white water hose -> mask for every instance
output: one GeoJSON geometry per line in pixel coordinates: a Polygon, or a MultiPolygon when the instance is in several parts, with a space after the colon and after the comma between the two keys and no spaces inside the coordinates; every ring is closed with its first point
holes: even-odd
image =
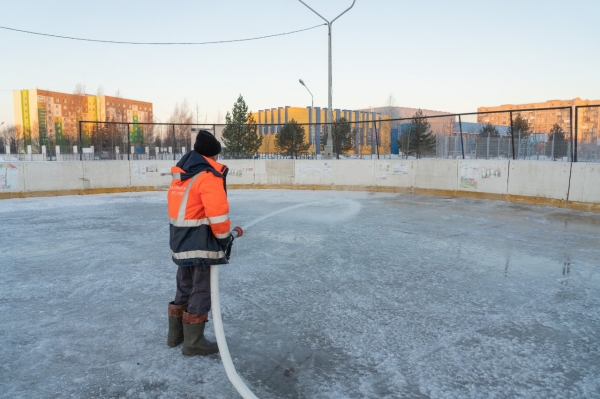
{"type": "MultiPolygon", "coordinates": [[[[227,376],[232,384],[241,396],[245,399],[258,399],[246,385],[237,373],[233,364],[227,345],[223,327],[221,312],[218,279],[218,271],[219,265],[211,265],[210,270],[211,299],[212,307],[212,315],[215,334],[220,354],[227,376]]],[[[243,231],[256,223],[274,215],[293,209],[309,205],[316,203],[314,202],[299,204],[285,208],[254,220],[242,228],[243,231]]],[[[233,231],[232,234],[237,237],[237,232],[233,231]]]]}

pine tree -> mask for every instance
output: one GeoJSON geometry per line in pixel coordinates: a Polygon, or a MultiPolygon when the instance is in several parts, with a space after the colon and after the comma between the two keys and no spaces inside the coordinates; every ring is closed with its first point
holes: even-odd
{"type": "Polygon", "coordinates": [[[546,147],[547,155],[556,158],[564,157],[568,155],[568,143],[565,137],[565,133],[562,127],[557,123],[555,123],[550,130],[548,142],[546,147]],[[554,145],[554,154],[552,154],[552,145],[554,145]]]}
{"type": "Polygon", "coordinates": [[[498,130],[495,126],[488,122],[481,127],[479,131],[479,134],[476,139],[476,145],[475,149],[477,158],[488,158],[489,155],[498,154],[499,147],[499,139],[500,135],[498,130]]]}
{"type": "Polygon", "coordinates": [[[275,135],[275,145],[277,150],[281,155],[288,156],[292,158],[297,158],[300,154],[307,154],[310,144],[305,142],[305,131],[303,126],[298,124],[293,118],[292,120],[281,128],[280,132],[275,135]]]}
{"type": "Polygon", "coordinates": [[[499,137],[500,135],[498,130],[495,126],[488,122],[479,130],[480,137],[499,137]]]}
{"type": "Polygon", "coordinates": [[[227,111],[226,118],[226,126],[223,132],[222,137],[224,148],[224,154],[234,158],[242,158],[255,155],[260,147],[263,137],[258,135],[258,129],[254,118],[251,112],[248,112],[248,108],[241,93],[233,107],[231,114],[227,111]]]}
{"type": "Polygon", "coordinates": [[[415,154],[417,159],[421,158],[423,154],[435,149],[436,145],[436,140],[431,129],[431,125],[423,115],[423,113],[420,108],[413,116],[406,130],[406,135],[405,139],[399,138],[398,142],[403,152],[408,155],[415,154]]]}
{"type": "Polygon", "coordinates": [[[513,130],[517,139],[520,133],[521,138],[522,138],[528,135],[530,131],[530,127],[528,121],[519,114],[518,114],[512,123],[512,129],[510,126],[507,133],[512,136],[513,130]]]}
{"type": "MultiPolygon", "coordinates": [[[[354,148],[354,136],[350,124],[346,118],[342,117],[336,121],[332,126],[332,132],[333,152],[338,160],[341,154],[344,154],[350,151],[354,148]]],[[[326,132],[322,134],[321,143],[322,150],[327,143],[328,136],[326,132]]]]}

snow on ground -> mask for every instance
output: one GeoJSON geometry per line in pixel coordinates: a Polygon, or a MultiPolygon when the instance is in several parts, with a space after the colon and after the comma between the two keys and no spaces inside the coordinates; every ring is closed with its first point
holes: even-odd
{"type": "MultiPolygon", "coordinates": [[[[600,215],[498,202],[391,194],[319,191],[231,190],[232,223],[243,226],[288,206],[306,205],[256,221],[235,244],[232,264],[221,267],[220,280],[225,331],[238,372],[260,398],[600,398],[600,215]]],[[[218,356],[186,358],[166,345],[167,305],[174,295],[175,268],[169,256],[165,192],[0,200],[0,396],[8,398],[100,397],[105,398],[234,398],[238,396],[229,383],[218,356]]],[[[206,331],[213,337],[211,321],[206,331]]]]}

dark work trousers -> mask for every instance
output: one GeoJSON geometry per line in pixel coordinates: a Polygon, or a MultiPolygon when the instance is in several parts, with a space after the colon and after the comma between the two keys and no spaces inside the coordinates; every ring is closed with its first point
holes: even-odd
{"type": "Polygon", "coordinates": [[[176,277],[177,287],[174,305],[187,305],[187,313],[200,314],[208,313],[211,308],[210,279],[210,269],[202,265],[196,266],[179,266],[176,277]]]}

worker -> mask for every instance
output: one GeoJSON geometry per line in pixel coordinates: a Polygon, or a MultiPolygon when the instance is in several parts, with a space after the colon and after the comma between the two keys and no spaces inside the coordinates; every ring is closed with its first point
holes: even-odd
{"type": "MultiPolygon", "coordinates": [[[[217,343],[208,340],[203,336],[211,305],[210,282],[210,265],[228,263],[228,259],[234,237],[230,231],[229,208],[226,190],[227,167],[217,162],[221,149],[221,144],[210,132],[202,130],[198,132],[194,145],[194,150],[187,153],[171,170],[173,178],[167,197],[170,226],[170,248],[173,262],[178,265],[176,280],[176,293],[174,301],[169,303],[168,310],[169,327],[167,345],[174,348],[183,342],[182,354],[188,356],[213,354],[219,351],[217,343]]],[[[242,228],[236,227],[237,236],[242,236],[242,228]]]]}

